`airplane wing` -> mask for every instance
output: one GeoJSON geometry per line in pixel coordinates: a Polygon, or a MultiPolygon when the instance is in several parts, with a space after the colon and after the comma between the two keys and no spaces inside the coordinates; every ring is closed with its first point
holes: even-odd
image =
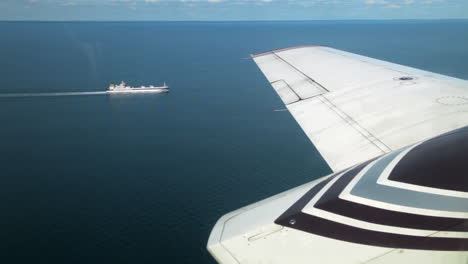
{"type": "Polygon", "coordinates": [[[468,147],[468,81],[458,79],[357,55],[327,47],[315,46],[302,46],[251,55],[298,123],[335,173],[227,214],[219,219],[211,232],[207,247],[218,263],[363,263],[367,264],[400,263],[468,263],[468,178],[466,170],[468,147]]]}
{"type": "Polygon", "coordinates": [[[466,125],[468,118],[468,101],[466,81],[370,58],[323,46],[300,46],[252,55],[254,60],[296,120],[332,169],[336,172],[372,158],[466,125]]]}

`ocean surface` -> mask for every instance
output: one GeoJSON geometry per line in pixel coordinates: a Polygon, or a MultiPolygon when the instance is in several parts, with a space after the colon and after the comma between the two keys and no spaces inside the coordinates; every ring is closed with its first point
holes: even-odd
{"type": "Polygon", "coordinates": [[[205,248],[210,231],[218,218],[230,211],[330,173],[329,168],[287,111],[280,111],[284,106],[253,61],[248,58],[250,54],[291,46],[310,44],[325,45],[468,80],[468,20],[442,21],[325,21],[303,22],[151,22],[77,23],[1,22],[0,27],[0,254],[4,263],[214,263],[205,248]],[[159,85],[166,81],[172,89],[168,94],[123,95],[113,96],[79,93],[102,91],[111,83],[123,80],[132,85],[159,85]],[[37,93],[53,93],[37,97],[37,93]]]}

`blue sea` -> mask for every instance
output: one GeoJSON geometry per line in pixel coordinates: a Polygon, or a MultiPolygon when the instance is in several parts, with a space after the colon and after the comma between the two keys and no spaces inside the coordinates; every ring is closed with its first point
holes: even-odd
{"type": "Polygon", "coordinates": [[[289,113],[281,110],[284,106],[253,61],[249,59],[249,54],[291,46],[311,44],[324,45],[468,80],[468,20],[440,20],[436,21],[331,21],[263,22],[85,22],[78,23],[0,22],[0,254],[3,263],[214,263],[205,248],[210,231],[218,218],[230,211],[330,173],[330,169],[289,113]],[[31,96],[40,93],[56,93],[102,91],[111,83],[123,80],[132,85],[160,85],[165,81],[172,87],[169,94],[107,96],[103,95],[31,96]],[[7,98],[10,93],[24,94],[7,98]]]}

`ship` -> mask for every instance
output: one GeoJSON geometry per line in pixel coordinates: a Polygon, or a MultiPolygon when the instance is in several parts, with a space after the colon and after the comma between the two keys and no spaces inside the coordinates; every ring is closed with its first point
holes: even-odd
{"type": "Polygon", "coordinates": [[[110,94],[127,93],[149,93],[168,92],[169,90],[169,86],[164,82],[163,86],[152,86],[154,85],[148,86],[132,87],[127,85],[123,80],[119,85],[111,84],[109,86],[106,91],[106,92],[110,94]]]}

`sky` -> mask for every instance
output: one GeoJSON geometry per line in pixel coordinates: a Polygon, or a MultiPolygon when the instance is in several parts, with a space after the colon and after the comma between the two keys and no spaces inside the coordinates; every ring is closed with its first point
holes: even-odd
{"type": "Polygon", "coordinates": [[[173,21],[198,20],[208,21],[215,20],[343,20],[366,19],[468,19],[468,0],[0,0],[0,20],[43,20],[52,21],[87,20],[96,21],[100,20],[109,21],[119,20],[124,21],[169,20],[173,21]]]}

